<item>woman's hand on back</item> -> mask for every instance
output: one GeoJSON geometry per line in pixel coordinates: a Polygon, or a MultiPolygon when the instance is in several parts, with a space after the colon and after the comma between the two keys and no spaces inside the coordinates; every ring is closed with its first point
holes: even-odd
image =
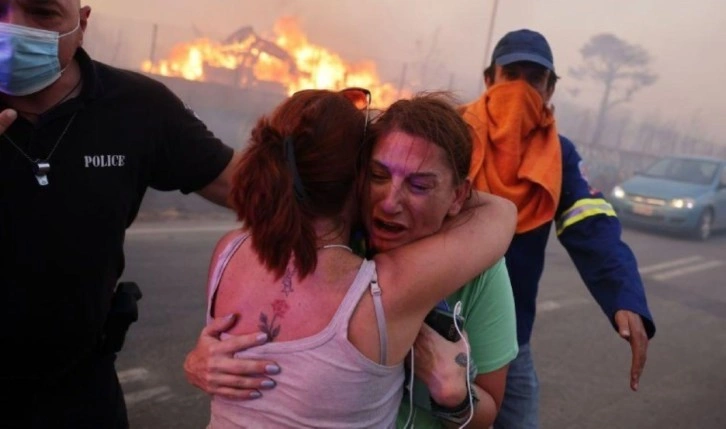
{"type": "Polygon", "coordinates": [[[267,376],[280,373],[280,369],[275,362],[265,360],[239,359],[234,357],[235,353],[264,343],[268,340],[266,334],[260,332],[244,335],[234,336],[221,340],[219,335],[234,325],[235,315],[230,315],[216,319],[202,330],[195,348],[187,356],[184,363],[185,373],[189,382],[209,394],[222,396],[235,399],[256,399],[262,396],[262,391],[272,389],[275,385],[275,381],[267,376]]]}

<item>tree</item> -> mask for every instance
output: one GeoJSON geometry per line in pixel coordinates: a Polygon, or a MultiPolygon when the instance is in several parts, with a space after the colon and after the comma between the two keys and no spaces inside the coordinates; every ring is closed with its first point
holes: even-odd
{"type": "Polygon", "coordinates": [[[604,84],[604,91],[600,103],[592,139],[593,144],[599,143],[604,128],[608,113],[613,107],[630,101],[635,92],[656,82],[658,76],[647,69],[651,61],[649,53],[639,45],[632,45],[611,34],[600,34],[592,37],[580,50],[584,63],[580,67],[569,69],[569,74],[574,78],[580,80],[593,80],[604,84]]]}

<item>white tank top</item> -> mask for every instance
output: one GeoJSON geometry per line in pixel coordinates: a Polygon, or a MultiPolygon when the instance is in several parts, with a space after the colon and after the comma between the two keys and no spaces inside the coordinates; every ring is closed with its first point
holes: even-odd
{"type": "MultiPolygon", "coordinates": [[[[349,321],[359,301],[375,277],[375,265],[373,261],[364,260],[358,273],[329,324],[317,334],[294,340],[269,343],[237,353],[237,357],[275,360],[281,368],[281,373],[275,376],[276,387],[263,393],[263,397],[255,400],[238,401],[216,396],[212,397],[210,429],[247,428],[393,428],[403,391],[403,365],[387,366],[372,361],[359,352],[347,337],[349,321]]],[[[232,241],[220,255],[209,283],[207,323],[211,322],[211,306],[222,274],[231,257],[249,235],[243,234],[232,241]]]]}

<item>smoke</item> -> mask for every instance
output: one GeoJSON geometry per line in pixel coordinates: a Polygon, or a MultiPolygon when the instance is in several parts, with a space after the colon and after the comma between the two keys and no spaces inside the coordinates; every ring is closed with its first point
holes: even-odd
{"type": "MultiPolygon", "coordinates": [[[[311,41],[338,53],[350,61],[375,60],[382,78],[392,82],[406,79],[416,88],[453,90],[461,99],[475,98],[481,85],[481,72],[485,62],[486,39],[494,0],[453,0],[448,2],[412,0],[335,0],[214,0],[206,2],[180,0],[170,3],[164,0],[92,1],[91,25],[97,25],[94,36],[116,47],[96,54],[102,60],[137,66],[138,60],[148,57],[153,22],[161,28],[157,50],[170,49],[171,40],[200,34],[222,38],[244,25],[250,25],[263,36],[270,34],[276,20],[285,15],[296,16],[311,41]],[[133,50],[125,45],[139,46],[133,50]]],[[[594,34],[607,32],[646,49],[653,58],[653,69],[660,77],[656,84],[638,93],[632,102],[620,107],[620,114],[644,119],[658,117],[681,132],[696,133],[699,139],[714,139],[726,132],[726,122],[721,120],[725,112],[726,86],[719,84],[726,66],[726,59],[712,50],[718,40],[726,40],[726,28],[720,25],[719,17],[726,16],[726,4],[718,0],[703,0],[695,7],[687,7],[677,0],[644,0],[637,2],[622,0],[581,1],[575,0],[508,0],[499,2],[493,31],[494,43],[507,31],[524,27],[536,29],[548,38],[555,54],[555,63],[560,74],[581,62],[579,49],[594,34]]],[[[566,77],[559,84],[555,102],[594,109],[600,94],[597,88],[583,86],[566,77]]]]}

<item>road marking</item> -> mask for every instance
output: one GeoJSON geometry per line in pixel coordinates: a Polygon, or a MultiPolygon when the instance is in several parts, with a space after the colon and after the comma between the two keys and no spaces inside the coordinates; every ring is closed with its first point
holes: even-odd
{"type": "Polygon", "coordinates": [[[546,300],[548,301],[543,301],[539,303],[537,303],[537,308],[538,312],[546,312],[556,310],[562,307],[562,305],[555,301],[551,300],[546,300]]]}
{"type": "Polygon", "coordinates": [[[664,269],[674,267],[689,264],[700,260],[703,258],[697,255],[689,257],[673,260],[662,263],[657,264],[639,268],[640,275],[645,275],[651,273],[664,269]]]}
{"type": "Polygon", "coordinates": [[[581,298],[571,298],[557,301],[553,300],[546,300],[537,302],[537,309],[538,313],[554,311],[565,307],[569,307],[586,304],[593,302],[591,299],[581,298]]]}
{"type": "Polygon", "coordinates": [[[169,399],[169,395],[171,390],[168,386],[160,386],[130,393],[124,395],[125,401],[127,406],[132,406],[140,402],[149,400],[155,397],[163,395],[165,399],[169,399]]]}
{"type": "MultiPolygon", "coordinates": [[[[125,393],[124,396],[127,407],[133,406],[139,403],[153,399],[156,402],[162,402],[171,399],[174,395],[169,387],[164,385],[125,393]]],[[[118,377],[119,381],[122,385],[126,385],[137,382],[147,382],[150,378],[150,372],[145,368],[139,367],[118,372],[118,377]]]]}
{"type": "Polygon", "coordinates": [[[155,402],[164,402],[169,400],[174,397],[174,395],[173,393],[169,393],[160,397],[156,398],[155,402]]]}
{"type": "Polygon", "coordinates": [[[680,276],[695,272],[708,270],[719,266],[723,265],[723,261],[708,261],[703,263],[682,268],[672,270],[668,271],[652,276],[656,280],[666,280],[671,278],[680,276]]]}
{"type": "Polygon", "coordinates": [[[138,227],[130,228],[126,231],[126,235],[139,235],[162,234],[192,233],[197,232],[224,232],[231,231],[239,226],[236,224],[224,224],[222,225],[192,226],[184,227],[138,227]]]}
{"type": "Polygon", "coordinates": [[[134,368],[122,371],[117,373],[120,384],[124,384],[132,382],[146,380],[144,379],[148,378],[149,372],[144,368],[134,368]]]}

